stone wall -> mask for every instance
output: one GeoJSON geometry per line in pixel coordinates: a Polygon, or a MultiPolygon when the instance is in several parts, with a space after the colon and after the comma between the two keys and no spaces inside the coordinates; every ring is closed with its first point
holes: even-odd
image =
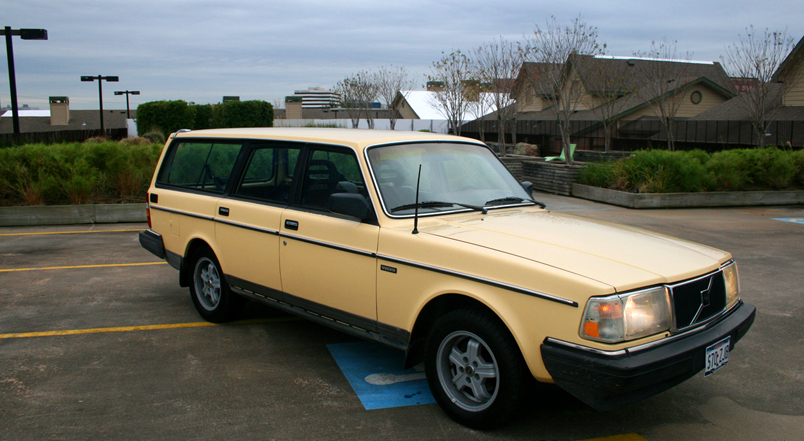
{"type": "Polygon", "coordinates": [[[578,182],[581,165],[575,165],[570,166],[565,163],[558,163],[538,161],[523,161],[522,166],[522,181],[529,181],[533,183],[535,190],[568,196],[572,195],[572,184],[578,182]]]}

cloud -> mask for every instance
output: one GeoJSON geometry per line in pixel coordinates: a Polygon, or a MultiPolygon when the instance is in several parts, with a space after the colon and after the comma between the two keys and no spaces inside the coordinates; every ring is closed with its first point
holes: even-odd
{"type": "MultiPolygon", "coordinates": [[[[441,53],[459,49],[466,53],[483,42],[501,36],[518,41],[553,14],[563,24],[582,13],[586,22],[599,28],[600,40],[607,43],[610,55],[629,55],[664,37],[678,41],[679,52],[694,52],[694,59],[715,60],[746,26],[786,28],[797,41],[804,32],[804,24],[784,12],[800,9],[798,2],[783,0],[761,8],[743,0],[704,2],[683,1],[662,3],[626,0],[616,3],[573,0],[549,4],[520,0],[497,2],[466,0],[387,2],[360,0],[279,2],[251,0],[214,1],[178,0],[103,1],[87,0],[11,0],[4,3],[5,22],[13,27],[47,28],[49,41],[14,41],[19,102],[45,108],[49,95],[68,95],[74,108],[97,108],[97,86],[78,81],[81,75],[119,75],[120,83],[104,84],[104,107],[124,108],[125,100],[112,95],[113,90],[140,90],[142,95],[132,98],[132,105],[154,100],[177,99],[199,102],[219,102],[223,95],[239,95],[245,99],[276,100],[311,86],[330,87],[344,77],[358,71],[391,64],[403,66],[423,79],[441,53]]],[[[7,76],[0,75],[0,99],[5,106],[9,101],[7,76]]]]}

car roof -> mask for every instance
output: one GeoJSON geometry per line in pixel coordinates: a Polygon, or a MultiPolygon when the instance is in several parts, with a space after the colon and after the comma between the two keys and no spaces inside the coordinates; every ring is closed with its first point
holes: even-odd
{"type": "Polygon", "coordinates": [[[333,128],[237,128],[235,129],[214,129],[179,132],[173,135],[177,138],[236,138],[282,140],[345,145],[360,149],[373,145],[406,142],[431,142],[435,141],[468,142],[482,145],[483,143],[474,139],[428,132],[397,131],[385,130],[333,128]]]}

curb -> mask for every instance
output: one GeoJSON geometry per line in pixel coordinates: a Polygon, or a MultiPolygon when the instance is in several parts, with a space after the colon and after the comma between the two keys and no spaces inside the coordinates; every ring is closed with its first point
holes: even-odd
{"type": "Polygon", "coordinates": [[[578,184],[572,184],[572,196],[613,205],[637,209],[666,208],[694,208],[783,205],[804,205],[804,191],[763,191],[729,192],[670,193],[631,193],[578,184]]]}
{"type": "Polygon", "coordinates": [[[55,206],[26,206],[0,207],[0,227],[15,226],[31,226],[108,223],[122,223],[147,222],[146,203],[133,203],[131,204],[102,204],[55,206]]]}

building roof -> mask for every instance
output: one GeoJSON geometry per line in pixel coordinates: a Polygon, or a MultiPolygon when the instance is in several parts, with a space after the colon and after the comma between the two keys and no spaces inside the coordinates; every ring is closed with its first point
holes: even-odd
{"type": "MultiPolygon", "coordinates": [[[[50,117],[50,110],[18,110],[18,117],[22,118],[23,117],[50,117]]],[[[4,117],[13,118],[13,112],[10,110],[6,110],[0,117],[4,117]]]]}
{"type": "MultiPolygon", "coordinates": [[[[437,92],[429,91],[409,90],[398,92],[395,103],[403,97],[410,107],[421,120],[445,120],[448,118],[439,111],[438,105],[436,99],[437,92]]],[[[494,103],[494,94],[490,93],[479,93],[479,99],[483,99],[486,104],[483,115],[479,115],[471,110],[467,110],[461,118],[464,121],[470,121],[490,114],[496,111],[496,107],[494,103]]]]}
{"type": "MultiPolygon", "coordinates": [[[[81,130],[100,130],[99,110],[70,110],[70,119],[68,125],[51,125],[50,114],[50,110],[45,111],[26,111],[29,112],[46,112],[46,116],[22,116],[21,110],[19,120],[20,128],[20,132],[25,133],[54,132],[58,131],[81,130]]],[[[126,110],[103,110],[105,129],[119,129],[126,128],[126,110]]],[[[4,113],[0,120],[0,133],[13,133],[13,119],[10,111],[4,113]]],[[[136,110],[131,111],[131,117],[136,118],[136,110]]]]}
{"type": "Polygon", "coordinates": [[[618,92],[611,87],[626,90],[644,89],[648,82],[655,81],[654,74],[660,74],[664,76],[663,81],[673,81],[683,85],[704,77],[721,88],[734,94],[732,81],[719,63],[707,61],[658,60],[634,57],[629,58],[625,57],[591,56],[572,55],[569,60],[569,64],[583,64],[584,68],[577,71],[590,94],[596,94],[618,92]]]}
{"type": "Polygon", "coordinates": [[[517,77],[514,82],[511,95],[518,95],[525,85],[533,85],[537,93],[542,93],[542,92],[550,89],[550,83],[540,74],[548,69],[560,69],[562,65],[547,63],[524,62],[517,77]]]}
{"type": "Polygon", "coordinates": [[[570,55],[566,65],[524,62],[516,81],[515,94],[524,85],[526,80],[537,81],[537,92],[549,90],[552,86],[540,75],[547,69],[569,68],[571,66],[584,66],[576,70],[589,94],[597,95],[645,89],[648,82],[657,80],[651,73],[662,73],[665,77],[662,81],[673,81],[683,86],[695,81],[705,78],[723,92],[734,95],[733,83],[719,63],[703,61],[661,60],[638,58],[580,55],[570,55]]]}

